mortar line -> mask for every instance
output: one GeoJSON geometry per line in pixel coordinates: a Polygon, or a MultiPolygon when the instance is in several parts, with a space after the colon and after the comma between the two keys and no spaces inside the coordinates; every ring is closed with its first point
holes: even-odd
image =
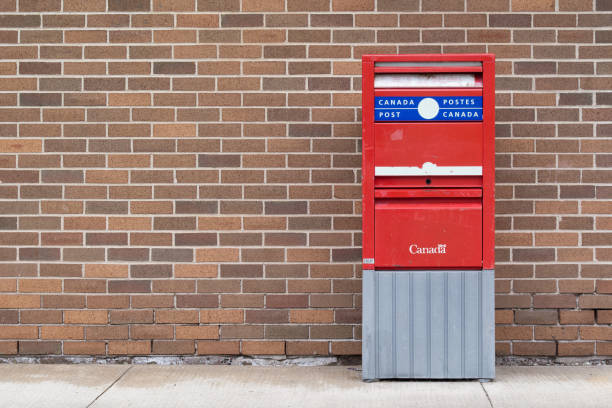
{"type": "Polygon", "coordinates": [[[93,406],[99,398],[103,395],[119,381],[135,366],[131,365],[128,368],[107,387],[98,395],[97,395],[95,399],[86,406],[86,408],[89,408],[93,406]]]}
{"type": "Polygon", "coordinates": [[[485,387],[483,382],[479,382],[482,389],[485,394],[486,397],[488,401],[491,408],[494,408],[494,406],[490,397],[485,387]]]}

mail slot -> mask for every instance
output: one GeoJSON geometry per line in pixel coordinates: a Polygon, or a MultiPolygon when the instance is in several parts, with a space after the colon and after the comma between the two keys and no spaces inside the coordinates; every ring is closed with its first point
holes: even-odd
{"type": "Polygon", "coordinates": [[[425,54],[421,55],[366,55],[362,57],[362,113],[363,331],[363,378],[367,380],[386,378],[471,378],[490,379],[494,377],[494,107],[494,56],[490,54],[425,54]]]}

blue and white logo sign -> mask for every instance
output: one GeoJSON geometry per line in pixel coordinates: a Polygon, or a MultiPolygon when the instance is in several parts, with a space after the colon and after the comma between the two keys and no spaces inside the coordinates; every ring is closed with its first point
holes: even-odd
{"type": "Polygon", "coordinates": [[[443,97],[434,96],[430,97],[394,97],[375,97],[375,121],[482,121],[483,109],[481,96],[465,96],[443,97]]]}

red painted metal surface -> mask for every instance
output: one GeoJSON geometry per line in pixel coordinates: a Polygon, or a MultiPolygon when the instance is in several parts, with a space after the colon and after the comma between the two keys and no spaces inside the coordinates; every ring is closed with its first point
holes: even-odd
{"type": "Polygon", "coordinates": [[[362,247],[363,269],[374,269],[374,250],[375,246],[374,239],[374,151],[373,125],[374,127],[374,97],[373,93],[374,85],[374,59],[364,58],[362,62],[362,88],[369,90],[362,93],[362,215],[362,247]]]}
{"type": "Polygon", "coordinates": [[[374,181],[374,185],[376,189],[383,188],[403,188],[407,187],[414,188],[421,188],[426,187],[430,188],[435,187],[445,188],[462,187],[482,187],[482,176],[397,176],[394,177],[376,177],[374,181]]]}
{"type": "Polygon", "coordinates": [[[393,88],[383,89],[379,88],[374,90],[374,96],[482,96],[483,92],[481,88],[443,88],[445,89],[433,88],[429,89],[425,88],[393,88]]]}
{"type": "Polygon", "coordinates": [[[478,88],[464,88],[460,89],[454,88],[447,88],[441,89],[433,88],[429,89],[425,88],[382,88],[374,90],[374,96],[407,96],[405,95],[414,96],[482,96],[482,89],[478,88]]]}
{"type": "Polygon", "coordinates": [[[482,190],[480,189],[469,188],[459,189],[451,189],[434,188],[430,189],[375,189],[375,198],[454,198],[452,197],[469,198],[482,197],[482,190]]]}
{"type": "Polygon", "coordinates": [[[494,56],[490,55],[485,59],[483,59],[483,105],[484,109],[483,116],[487,119],[482,123],[484,124],[483,147],[483,251],[483,269],[494,269],[494,235],[495,229],[494,225],[495,207],[494,195],[495,181],[495,98],[495,63],[494,56]]]}
{"type": "Polygon", "coordinates": [[[482,204],[480,198],[409,198],[405,199],[376,199],[375,210],[375,255],[376,267],[391,268],[480,268],[482,264],[482,204]]]}
{"type": "Polygon", "coordinates": [[[483,146],[483,127],[482,122],[460,122],[456,123],[440,122],[389,122],[374,124],[375,166],[416,166],[421,167],[425,162],[434,163],[439,166],[482,166],[483,160],[482,154],[483,146]]]}
{"type": "Polygon", "coordinates": [[[425,73],[429,73],[436,72],[434,73],[453,72],[482,72],[482,67],[462,67],[458,66],[456,67],[375,67],[375,73],[389,73],[406,72],[425,73]]]}
{"type": "Polygon", "coordinates": [[[459,268],[494,269],[494,263],[494,56],[490,54],[423,54],[419,55],[366,55],[362,57],[363,139],[362,155],[363,269],[459,268]],[[483,122],[374,122],[374,96],[483,96],[483,122]],[[374,73],[389,73],[474,73],[476,80],[475,87],[457,88],[414,88],[374,89],[374,73]],[[468,173],[453,175],[398,174],[391,176],[381,172],[376,177],[376,167],[406,168],[421,167],[428,162],[439,166],[482,167],[481,174],[468,173]],[[426,66],[375,66],[379,62],[427,62],[426,66]],[[425,249],[425,253],[411,253],[411,244],[421,248],[432,248],[445,245],[443,254],[425,249]],[[453,62],[451,67],[444,62],[453,62]]]}

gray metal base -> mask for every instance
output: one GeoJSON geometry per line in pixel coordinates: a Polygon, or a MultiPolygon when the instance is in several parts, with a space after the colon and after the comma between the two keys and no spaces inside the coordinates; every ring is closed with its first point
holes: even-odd
{"type": "Polygon", "coordinates": [[[495,377],[494,322],[494,270],[437,271],[381,271],[363,270],[363,324],[362,375],[364,380],[389,378],[470,379],[491,379],[495,377]]]}

